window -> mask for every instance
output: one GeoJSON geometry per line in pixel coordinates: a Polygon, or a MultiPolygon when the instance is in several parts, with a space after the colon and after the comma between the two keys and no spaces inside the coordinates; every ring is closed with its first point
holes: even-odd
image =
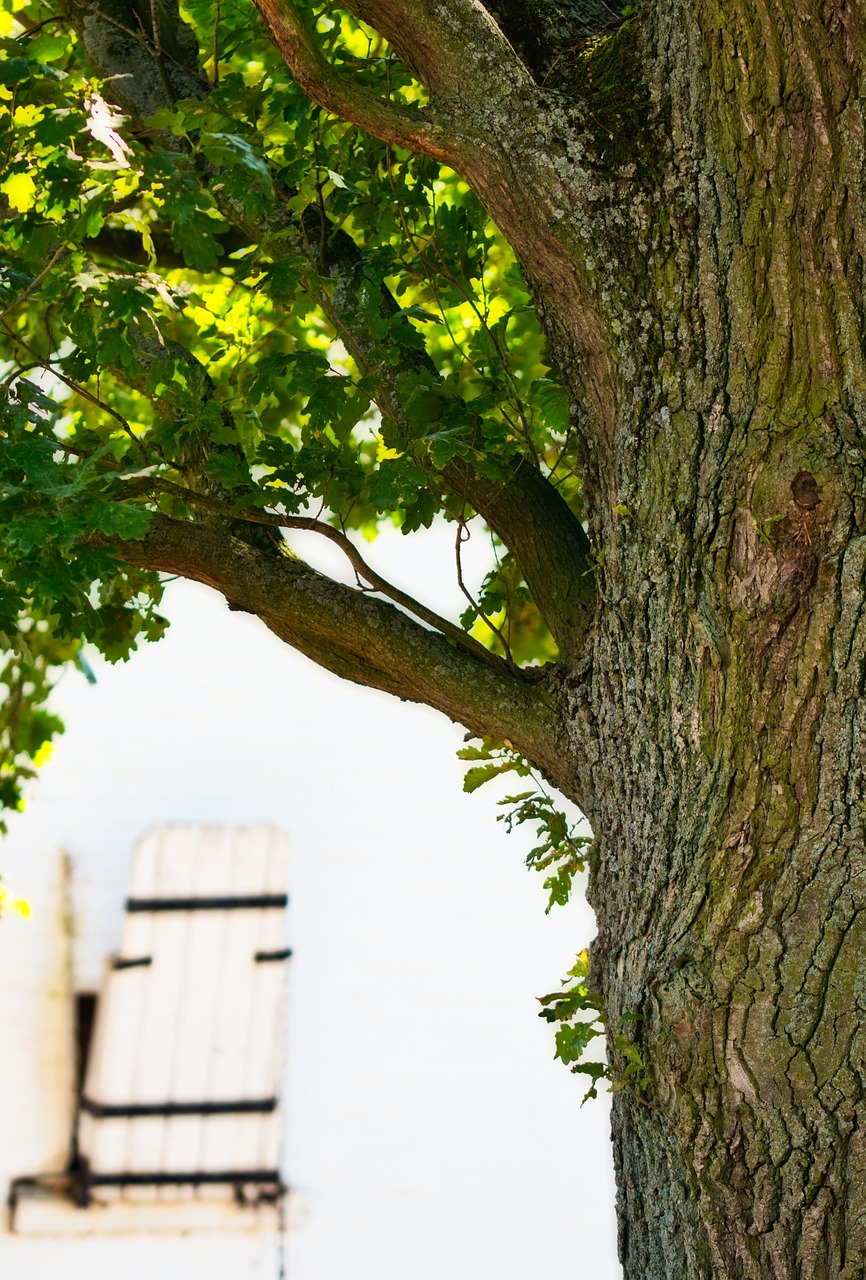
{"type": "Polygon", "coordinates": [[[112,958],[95,1011],[85,996],[78,999],[78,1057],[83,1079],[73,1157],[72,1195],[80,1207],[210,1201],[249,1205],[277,1199],[281,1191],[280,1154],[281,1100],[287,960],[287,851],[285,838],[274,829],[171,826],[151,832],[136,849],[119,955],[112,958]]]}

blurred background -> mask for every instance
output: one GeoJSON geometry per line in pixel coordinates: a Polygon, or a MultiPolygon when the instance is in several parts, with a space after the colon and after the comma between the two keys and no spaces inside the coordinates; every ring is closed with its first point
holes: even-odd
{"type": "MultiPolygon", "coordinates": [[[[53,700],[68,727],[0,850],[0,869],[9,888],[32,903],[29,920],[7,915],[0,924],[3,981],[0,1175],[5,1187],[25,1175],[63,1171],[68,1162],[74,1118],[75,996],[101,992],[109,957],[119,949],[133,848],[146,832],[167,823],[273,824],[287,835],[290,848],[288,931],[292,949],[281,1089],[282,1175],[291,1189],[283,1216],[227,1206],[224,1218],[197,1224],[188,1204],[176,1202],[162,1215],[115,1221],[56,1196],[38,1219],[21,1212],[13,1235],[7,1222],[0,1243],[4,1280],[39,1280],[64,1274],[136,1280],[164,1273],[211,1280],[289,1276],[293,1280],[526,1280],[616,1280],[613,1192],[606,1097],[581,1105],[585,1083],[553,1059],[553,1030],[539,1019],[536,997],[555,989],[595,930],[581,891],[546,917],[542,878],[522,866],[532,832],[506,833],[495,803],[515,782],[463,795],[462,730],[431,711],[343,683],[315,667],[208,589],[176,581],[167,589],[168,636],[117,668],[92,660],[95,684],[74,668],[63,674],[53,700]]],[[[369,560],[403,586],[424,582],[424,599],[440,611],[458,612],[451,532],[436,528],[425,540],[386,532],[372,547],[369,560]]]]}

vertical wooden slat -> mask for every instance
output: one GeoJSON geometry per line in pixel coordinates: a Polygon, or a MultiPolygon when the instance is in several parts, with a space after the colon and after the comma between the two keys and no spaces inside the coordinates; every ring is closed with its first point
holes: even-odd
{"type": "MultiPolygon", "coordinates": [[[[208,1101],[206,1084],[213,1047],[213,1023],[222,985],[225,979],[225,957],[222,945],[228,911],[189,912],[186,918],[186,960],[181,980],[178,1020],[167,1101],[175,1102],[208,1101]]],[[[192,896],[230,896],[234,890],[231,871],[231,832],[220,828],[202,828],[196,832],[195,845],[190,845],[187,855],[192,861],[192,896]]],[[[202,1130],[207,1121],[202,1116],[170,1117],[165,1121],[164,1171],[193,1170],[199,1167],[202,1130]]],[[[193,1193],[189,1188],[166,1188],[163,1198],[184,1198],[193,1193]]]]}
{"type": "MultiPolygon", "coordinates": [[[[214,1097],[251,1098],[244,1086],[245,1063],[249,1048],[253,978],[250,972],[249,958],[256,949],[260,917],[264,912],[245,910],[230,912],[227,924],[227,953],[231,956],[220,1014],[215,1027],[213,1069],[210,1085],[214,1097]]],[[[210,1117],[202,1155],[208,1167],[218,1167],[227,1160],[230,1168],[255,1168],[255,1144],[249,1135],[256,1130],[257,1117],[210,1117]]],[[[267,846],[260,830],[234,832],[232,855],[233,890],[239,894],[266,891],[267,846]]]]}
{"type": "MultiPolygon", "coordinates": [[[[84,1095],[100,1103],[126,1102],[134,1095],[138,1052],[138,1032],[150,984],[150,974],[146,969],[108,970],[98,1005],[84,1095]]],[[[79,1130],[79,1145],[92,1167],[106,1173],[123,1171],[129,1164],[130,1121],[125,1119],[97,1120],[85,1113],[82,1117],[79,1130]]],[[[131,892],[138,896],[154,896],[159,882],[158,864],[161,848],[161,835],[156,831],[145,838],[137,850],[133,865],[131,892]]],[[[153,917],[126,915],[124,925],[121,954],[125,956],[151,955],[153,917]]],[[[112,1191],[110,1196],[117,1197],[120,1192],[112,1191]]]]}
{"type": "MultiPolygon", "coordinates": [[[[127,913],[122,952],[128,958],[151,955],[150,966],[110,971],[102,998],[85,1092],[99,1103],[136,1104],[258,1100],[279,1095],[279,1045],[284,1029],[286,961],[255,963],[255,952],[283,950],[286,944],[286,911],[250,908],[127,913]]],[[[270,1114],[82,1119],[79,1141],[95,1172],[184,1172],[276,1167],[281,1114],[270,1114]]],[[[271,828],[170,827],[148,835],[136,851],[130,893],[134,898],[194,898],[286,893],[288,880],[287,841],[271,828]]],[[[189,1188],[128,1188],[130,1199],[183,1199],[195,1193],[189,1188]]],[[[225,1188],[207,1188],[198,1195],[225,1195],[225,1188]]]]}
{"type": "MultiPolygon", "coordinates": [[[[283,1026],[287,965],[285,961],[256,963],[253,956],[253,979],[250,1040],[250,1050],[246,1063],[245,1092],[252,1096],[274,1095],[279,1091],[278,1066],[278,1044],[281,1038],[273,1033],[274,1026],[283,1026]]],[[[276,1114],[260,1116],[255,1137],[256,1147],[250,1158],[262,1168],[277,1164],[280,1116],[276,1114]]],[[[282,950],[286,944],[286,921],[283,913],[260,912],[257,950],[268,953],[282,950]]],[[[268,891],[277,891],[279,886],[285,884],[287,871],[283,849],[275,838],[268,840],[265,881],[268,891]]]]}
{"type": "MultiPolygon", "coordinates": [[[[180,1026],[190,935],[190,921],[188,913],[151,913],[152,964],[147,971],[150,980],[137,1034],[138,1066],[132,1094],[125,1100],[131,1103],[172,1102],[172,1078],[180,1026]]],[[[195,858],[198,834],[195,828],[174,827],[163,830],[156,865],[154,893],[141,896],[175,898],[191,897],[195,892],[195,858]]],[[[129,1120],[128,1172],[166,1171],[165,1153],[168,1122],[164,1117],[146,1117],[129,1120]]],[[[161,1188],[135,1187],[128,1190],[129,1199],[140,1200],[174,1198],[161,1188]]]]}

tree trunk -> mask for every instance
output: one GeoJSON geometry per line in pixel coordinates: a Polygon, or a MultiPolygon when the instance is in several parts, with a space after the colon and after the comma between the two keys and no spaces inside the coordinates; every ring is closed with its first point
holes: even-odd
{"type": "Polygon", "coordinates": [[[643,1101],[621,1091],[615,1101],[614,1136],[620,1191],[621,1253],[628,1278],[862,1276],[866,1253],[860,1206],[866,1173],[861,1132],[864,1062],[863,883],[857,867],[863,852],[862,690],[864,654],[862,577],[866,539],[834,531],[826,488],[822,506],[801,516],[792,501],[769,546],[761,540],[747,507],[730,513],[727,533],[715,533],[716,556],[647,557],[642,591],[612,608],[594,646],[591,690],[578,701],[578,719],[598,745],[587,751],[586,787],[598,838],[591,893],[600,923],[593,956],[613,1026],[625,1015],[654,1080],[654,1094],[643,1101]],[[722,630],[708,583],[725,586],[733,604],[722,630]]]}
{"type": "Polygon", "coordinates": [[[571,71],[587,109],[581,121],[549,103],[549,145],[531,158],[510,143],[515,183],[503,192],[480,164],[469,171],[532,278],[553,350],[583,417],[581,462],[601,600],[594,633],[565,681],[577,797],[596,831],[590,890],[600,929],[591,957],[613,1032],[626,1026],[654,1081],[647,1095],[623,1087],[614,1098],[613,1134],[619,1192],[620,1249],[626,1280],[851,1279],[866,1274],[865,1044],[860,1009],[866,1007],[863,754],[864,610],[864,448],[862,106],[858,91],[864,48],[862,16],[853,4],[700,2],[669,4],[575,51],[571,71]]]}
{"type": "Polygon", "coordinates": [[[589,286],[613,353],[617,409],[611,438],[591,437],[584,464],[595,544],[605,548],[600,584],[603,601],[585,668],[572,685],[578,793],[597,834],[590,891],[600,930],[591,957],[613,1027],[627,1026],[653,1076],[650,1095],[618,1091],[613,1116],[622,1262],[627,1280],[860,1277],[866,1273],[864,1101],[866,976],[863,759],[864,455],[862,105],[856,94],[863,49],[860,15],[846,5],[677,3],[633,36],[653,110],[621,174],[633,174],[633,190],[595,215],[601,280],[589,286]]]}
{"type": "Polygon", "coordinates": [[[632,1034],[651,1070],[655,1093],[645,1101],[621,1091],[614,1102],[614,1141],[620,1191],[621,1252],[626,1276],[641,1280],[701,1277],[860,1277],[866,1267],[866,1247],[861,1206],[866,1173],[863,1127],[864,1039],[864,950],[862,685],[864,676],[863,575],[866,538],[851,528],[853,503],[844,500],[834,512],[823,465],[822,505],[800,516],[792,502],[767,546],[745,507],[727,516],[728,532],[713,534],[716,555],[648,559],[640,594],[612,609],[594,647],[591,691],[579,700],[578,717],[598,745],[587,753],[586,784],[599,837],[591,886],[600,929],[593,956],[613,1026],[624,1016],[637,1018],[632,1034]],[[709,583],[725,587],[731,605],[722,630],[709,583]]]}

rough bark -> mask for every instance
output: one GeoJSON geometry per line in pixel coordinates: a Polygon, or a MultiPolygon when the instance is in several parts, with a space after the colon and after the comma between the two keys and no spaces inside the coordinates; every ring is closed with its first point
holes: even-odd
{"type": "Polygon", "coordinates": [[[650,379],[632,376],[622,401],[606,487],[634,514],[617,522],[601,507],[595,514],[606,530],[605,601],[577,719],[599,744],[585,784],[600,837],[592,886],[600,930],[594,958],[612,1017],[632,1014],[656,1083],[653,1109],[619,1096],[613,1126],[620,1189],[621,1253],[627,1277],[855,1277],[866,1269],[863,1198],[862,874],[863,500],[862,230],[859,74],[863,46],[858,14],[844,5],[672,6],[657,19],[645,58],[651,88],[667,122],[665,218],[651,212],[637,224],[647,255],[646,295],[654,340],[650,379]]]}
{"type": "MultiPolygon", "coordinates": [[[[866,1273],[866,1119],[864,798],[863,693],[866,670],[866,589],[863,134],[864,13],[852,0],[660,1],[596,39],[554,40],[544,29],[545,1],[443,5],[404,0],[347,5],[389,37],[430,91],[430,110],[404,120],[333,79],[288,0],[257,0],[277,44],[312,97],[383,137],[444,157],[470,180],[519,255],[573,402],[592,541],[599,555],[597,609],[588,627],[583,536],[555,513],[518,553],[565,644],[531,748],[590,816],[596,835],[590,888],[600,927],[592,964],[613,1027],[626,1015],[653,1082],[648,1094],[616,1093],[613,1129],[619,1191],[620,1251],[627,1280],[852,1280],[866,1273]]],[[[498,506],[518,525],[520,501],[476,487],[474,501],[495,526],[498,506]]],[[[201,546],[170,562],[175,571],[217,578],[201,546]]],[[[279,622],[289,640],[324,660],[310,630],[292,631],[289,596],[279,622]]],[[[377,683],[408,696],[390,673],[398,649],[384,648],[377,683]]],[[[443,707],[475,728],[479,701],[443,707]]],[[[413,694],[436,705],[435,679],[413,694]]],[[[520,715],[505,700],[497,724],[520,715]]],[[[268,617],[267,598],[245,604],[268,617]]]]}

